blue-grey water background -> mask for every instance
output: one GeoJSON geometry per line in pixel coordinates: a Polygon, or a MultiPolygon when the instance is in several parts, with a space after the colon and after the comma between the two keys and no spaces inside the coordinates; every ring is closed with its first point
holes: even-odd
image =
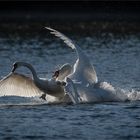
{"type": "MultiPolygon", "coordinates": [[[[109,140],[116,139],[122,140],[127,139],[137,140],[140,139],[140,101],[134,101],[119,103],[114,102],[110,103],[69,105],[63,104],[49,105],[39,100],[34,101],[34,99],[15,97],[0,97],[0,139],[52,139],[75,139],[79,140],[92,139],[105,139],[109,140]]],[[[125,90],[131,90],[140,91],[140,34],[136,29],[138,26],[132,24],[132,29],[125,26],[128,24],[118,26],[106,23],[94,23],[89,25],[82,23],[77,24],[56,26],[53,23],[53,27],[64,33],[78,44],[87,55],[94,66],[100,81],[105,81],[111,83],[114,87],[118,87],[125,90]],[[134,27],[136,31],[132,31],[134,27]],[[112,28],[108,30],[111,25],[112,28]]],[[[77,57],[75,51],[69,48],[59,39],[50,34],[44,27],[50,25],[46,24],[42,25],[14,24],[15,23],[10,24],[5,24],[1,25],[0,40],[0,76],[2,77],[6,75],[10,72],[13,62],[18,61],[25,61],[32,64],[35,68],[39,76],[51,78],[52,73],[62,65],[67,62],[74,63],[77,57]]],[[[24,74],[31,75],[27,69],[22,68],[18,71],[24,74]]]]}

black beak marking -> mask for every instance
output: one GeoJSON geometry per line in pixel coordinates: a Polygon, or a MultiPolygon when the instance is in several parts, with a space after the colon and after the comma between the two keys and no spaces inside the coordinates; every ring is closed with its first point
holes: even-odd
{"type": "Polygon", "coordinates": [[[59,70],[55,71],[54,75],[51,77],[53,77],[57,78],[59,75],[59,70]]]}
{"type": "Polygon", "coordinates": [[[14,64],[12,68],[11,72],[14,73],[17,67],[17,64],[14,64]]]}

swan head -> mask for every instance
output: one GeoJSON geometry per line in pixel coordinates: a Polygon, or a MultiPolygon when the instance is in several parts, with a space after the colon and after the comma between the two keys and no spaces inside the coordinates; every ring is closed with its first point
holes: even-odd
{"type": "Polygon", "coordinates": [[[14,62],[13,65],[11,72],[13,72],[11,73],[15,72],[16,69],[22,66],[27,65],[31,65],[29,64],[24,62],[16,61],[18,62],[14,62]]]}
{"type": "Polygon", "coordinates": [[[15,70],[20,66],[18,66],[18,62],[14,62],[13,64],[12,71],[11,69],[12,73],[16,71],[15,70]]]}
{"type": "Polygon", "coordinates": [[[65,80],[66,77],[72,73],[72,66],[69,64],[68,63],[64,64],[63,66],[61,66],[59,70],[55,71],[55,72],[53,76],[54,77],[58,80],[61,81],[65,80]]]}
{"type": "Polygon", "coordinates": [[[56,70],[53,75],[52,77],[56,79],[57,78],[58,78],[60,71],[58,70],[56,70]]]}

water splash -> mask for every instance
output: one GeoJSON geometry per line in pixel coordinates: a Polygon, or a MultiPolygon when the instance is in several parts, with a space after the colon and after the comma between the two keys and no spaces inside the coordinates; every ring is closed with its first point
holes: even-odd
{"type": "MultiPolygon", "coordinates": [[[[122,89],[118,87],[116,88],[114,88],[114,92],[113,90],[112,88],[112,92],[113,91],[112,94],[116,95],[118,98],[119,99],[121,100],[119,101],[135,101],[140,100],[140,91],[135,90],[133,89],[129,90],[125,89],[122,89]]],[[[109,84],[106,85],[108,86],[104,87],[109,89],[111,88],[107,85],[109,84]]]]}

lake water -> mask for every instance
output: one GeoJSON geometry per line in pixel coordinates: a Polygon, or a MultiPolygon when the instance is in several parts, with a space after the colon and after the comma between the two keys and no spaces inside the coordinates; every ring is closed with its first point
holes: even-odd
{"type": "MultiPolygon", "coordinates": [[[[137,98],[136,101],[122,102],[118,103],[114,102],[110,103],[69,105],[63,104],[49,105],[39,99],[14,97],[0,97],[0,139],[54,139],[74,139],[84,140],[87,139],[103,139],[136,140],[140,139],[140,103],[137,98]]],[[[75,29],[75,27],[64,27],[68,29],[57,28],[77,43],[87,55],[90,58],[91,62],[94,66],[100,81],[105,81],[110,83],[115,87],[130,91],[132,90],[139,94],[140,91],[140,33],[131,31],[124,31],[124,27],[121,27],[121,33],[115,30],[120,27],[114,27],[115,32],[105,30],[101,32],[100,31],[96,32],[87,28],[80,23],[81,28],[75,29]]],[[[75,52],[69,48],[61,41],[57,38],[49,34],[49,32],[42,27],[39,31],[35,26],[26,27],[26,25],[19,26],[12,24],[13,30],[11,28],[5,29],[11,25],[7,24],[5,25],[1,25],[2,29],[0,35],[0,76],[2,77],[6,75],[10,72],[13,62],[17,61],[24,61],[32,64],[40,77],[46,77],[50,78],[53,72],[66,62],[74,63],[77,57],[75,52]]],[[[23,68],[17,71],[30,76],[30,72],[26,69],[23,68]]]]}

